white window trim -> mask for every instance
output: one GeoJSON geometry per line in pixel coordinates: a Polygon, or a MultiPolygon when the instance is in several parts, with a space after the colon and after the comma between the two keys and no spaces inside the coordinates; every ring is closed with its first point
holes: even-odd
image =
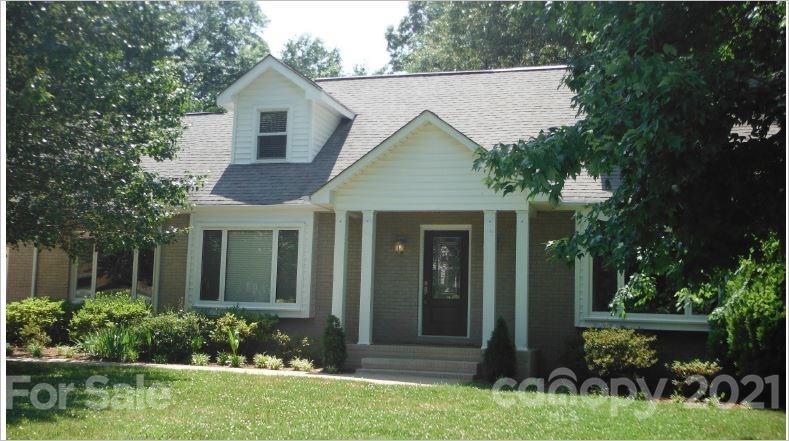
{"type": "MultiPolygon", "coordinates": [[[[624,318],[614,315],[606,311],[593,311],[592,289],[593,285],[593,262],[588,253],[575,259],[575,327],[612,327],[616,326],[629,328],[651,330],[692,331],[707,332],[709,328],[707,315],[693,314],[690,305],[685,306],[684,314],[676,314],[627,313],[624,318]]],[[[617,285],[620,289],[625,284],[623,272],[618,272],[617,285]]],[[[581,230],[586,227],[580,221],[576,221],[576,229],[581,230]]]]}
{"type": "Polygon", "coordinates": [[[256,113],[257,130],[254,130],[255,135],[253,141],[254,150],[253,163],[278,163],[289,162],[291,157],[292,125],[292,113],[290,105],[285,107],[280,106],[274,107],[256,107],[256,113]],[[259,136],[280,136],[286,135],[285,158],[258,158],[258,140],[259,136]],[[262,113],[271,112],[283,112],[287,112],[286,117],[286,132],[280,132],[260,133],[260,119],[262,113]]]}
{"type": "MultiPolygon", "coordinates": [[[[98,261],[98,252],[94,246],[92,257],[92,269],[90,293],[85,296],[77,297],[77,289],[76,289],[78,265],[78,259],[75,258],[70,260],[69,296],[70,303],[80,303],[84,302],[85,298],[95,296],[96,292],[97,265],[98,261]]],[[[159,269],[160,263],[160,246],[154,247],[153,290],[150,301],[155,310],[158,303],[159,269]]],[[[137,298],[138,261],[139,253],[139,249],[133,249],[133,256],[131,288],[132,297],[137,298]]]]}
{"type": "Polygon", "coordinates": [[[305,279],[305,274],[309,272],[306,261],[310,258],[308,251],[311,246],[311,241],[306,232],[309,226],[303,222],[279,222],[267,224],[228,224],[224,223],[214,224],[202,224],[193,227],[192,231],[194,235],[193,263],[195,283],[192,306],[198,308],[234,308],[270,312],[283,317],[307,317],[309,308],[309,291],[308,287],[309,281],[305,279]],[[272,230],[272,268],[271,283],[272,295],[276,297],[276,272],[278,245],[279,230],[295,230],[299,232],[299,240],[297,258],[296,303],[258,302],[237,302],[224,300],[225,290],[227,248],[227,231],[248,230],[252,231],[267,230],[272,230]],[[202,275],[202,262],[203,234],[205,230],[222,230],[222,246],[220,260],[220,273],[219,300],[200,300],[200,282],[202,275]]]}
{"type": "Polygon", "coordinates": [[[471,264],[472,266],[472,226],[469,224],[446,224],[442,225],[430,224],[422,224],[420,227],[419,270],[419,284],[417,301],[418,307],[417,336],[420,337],[442,339],[457,339],[470,338],[471,334],[471,329],[472,277],[471,264]],[[425,244],[425,233],[428,231],[468,231],[468,240],[467,303],[467,321],[466,325],[467,331],[466,336],[426,335],[422,333],[423,303],[424,258],[425,244]]]}

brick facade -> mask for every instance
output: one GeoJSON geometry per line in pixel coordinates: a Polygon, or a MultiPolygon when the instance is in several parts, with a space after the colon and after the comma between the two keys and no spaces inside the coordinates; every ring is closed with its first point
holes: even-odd
{"type": "Polygon", "coordinates": [[[30,297],[31,292],[32,274],[32,264],[34,252],[34,247],[22,245],[18,247],[6,247],[7,267],[7,282],[6,295],[7,301],[15,301],[30,297]]]}
{"type": "MultiPolygon", "coordinates": [[[[481,343],[483,241],[483,212],[381,212],[376,215],[372,344],[480,347],[481,343]],[[470,225],[470,336],[466,338],[430,337],[418,336],[419,280],[419,264],[421,249],[421,225],[470,225]],[[404,254],[393,253],[393,242],[400,238],[407,239],[404,254]]],[[[529,269],[529,347],[538,351],[533,356],[538,373],[543,375],[564,364],[562,360],[581,330],[574,326],[574,270],[572,265],[550,258],[544,248],[548,241],[565,237],[574,231],[574,220],[570,211],[539,211],[532,214],[530,222],[529,269]]],[[[334,236],[334,213],[315,213],[311,292],[312,300],[312,319],[280,319],[281,328],[292,335],[320,337],[331,308],[334,236]]],[[[512,335],[514,330],[515,212],[499,212],[497,218],[496,261],[496,316],[504,318],[512,335]]],[[[186,236],[160,248],[159,310],[184,306],[188,241],[186,236]]],[[[356,343],[358,335],[361,241],[361,216],[354,212],[349,218],[345,322],[347,343],[356,343]]],[[[39,252],[37,294],[63,298],[68,296],[69,262],[64,252],[56,250],[39,252]]],[[[657,332],[660,364],[670,360],[703,355],[707,333],[690,332],[657,332]]],[[[33,252],[31,247],[8,248],[8,301],[29,297],[33,252]]],[[[172,221],[177,227],[189,226],[189,215],[180,215],[172,221]]]]}

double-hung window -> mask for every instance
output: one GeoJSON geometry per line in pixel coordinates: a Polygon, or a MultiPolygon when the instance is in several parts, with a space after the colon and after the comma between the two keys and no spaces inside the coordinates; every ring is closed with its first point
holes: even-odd
{"type": "Polygon", "coordinates": [[[259,121],[257,139],[257,160],[281,160],[286,158],[287,154],[287,147],[288,135],[287,131],[288,119],[288,111],[261,111],[259,114],[259,121]]]}
{"type": "Polygon", "coordinates": [[[299,240],[300,230],[291,228],[272,228],[268,229],[206,229],[202,231],[201,272],[199,298],[201,302],[221,302],[233,304],[293,304],[297,303],[299,264],[299,240]]]}

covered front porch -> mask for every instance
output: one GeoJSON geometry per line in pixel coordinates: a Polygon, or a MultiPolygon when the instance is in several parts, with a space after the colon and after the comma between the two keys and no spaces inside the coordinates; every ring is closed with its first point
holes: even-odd
{"type": "Polygon", "coordinates": [[[529,314],[528,307],[530,214],[528,210],[435,211],[339,211],[334,214],[334,259],[331,312],[343,322],[349,347],[348,367],[362,367],[364,357],[422,358],[432,360],[479,361],[498,317],[503,317],[518,351],[522,373],[533,371],[534,355],[529,349],[529,314]]]}

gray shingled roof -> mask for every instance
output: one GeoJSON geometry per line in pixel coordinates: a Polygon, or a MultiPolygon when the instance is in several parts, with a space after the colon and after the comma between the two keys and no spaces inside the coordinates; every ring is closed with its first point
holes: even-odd
{"type": "MultiPolygon", "coordinates": [[[[176,160],[158,164],[145,164],[149,168],[174,177],[188,173],[206,175],[204,187],[193,195],[193,201],[199,205],[266,205],[298,202],[300,198],[311,194],[424,110],[430,110],[477,143],[488,149],[499,142],[511,142],[528,138],[549,127],[573,123],[576,119],[575,111],[570,107],[571,92],[560,84],[565,69],[561,67],[548,67],[457,73],[399,75],[315,80],[320,87],[357,114],[353,121],[343,121],[311,164],[230,164],[233,114],[195,114],[186,117],[187,128],[181,141],[182,148],[176,160]]],[[[586,176],[566,185],[564,196],[565,201],[591,202],[605,199],[610,193],[603,191],[601,184],[586,176]]]]}

